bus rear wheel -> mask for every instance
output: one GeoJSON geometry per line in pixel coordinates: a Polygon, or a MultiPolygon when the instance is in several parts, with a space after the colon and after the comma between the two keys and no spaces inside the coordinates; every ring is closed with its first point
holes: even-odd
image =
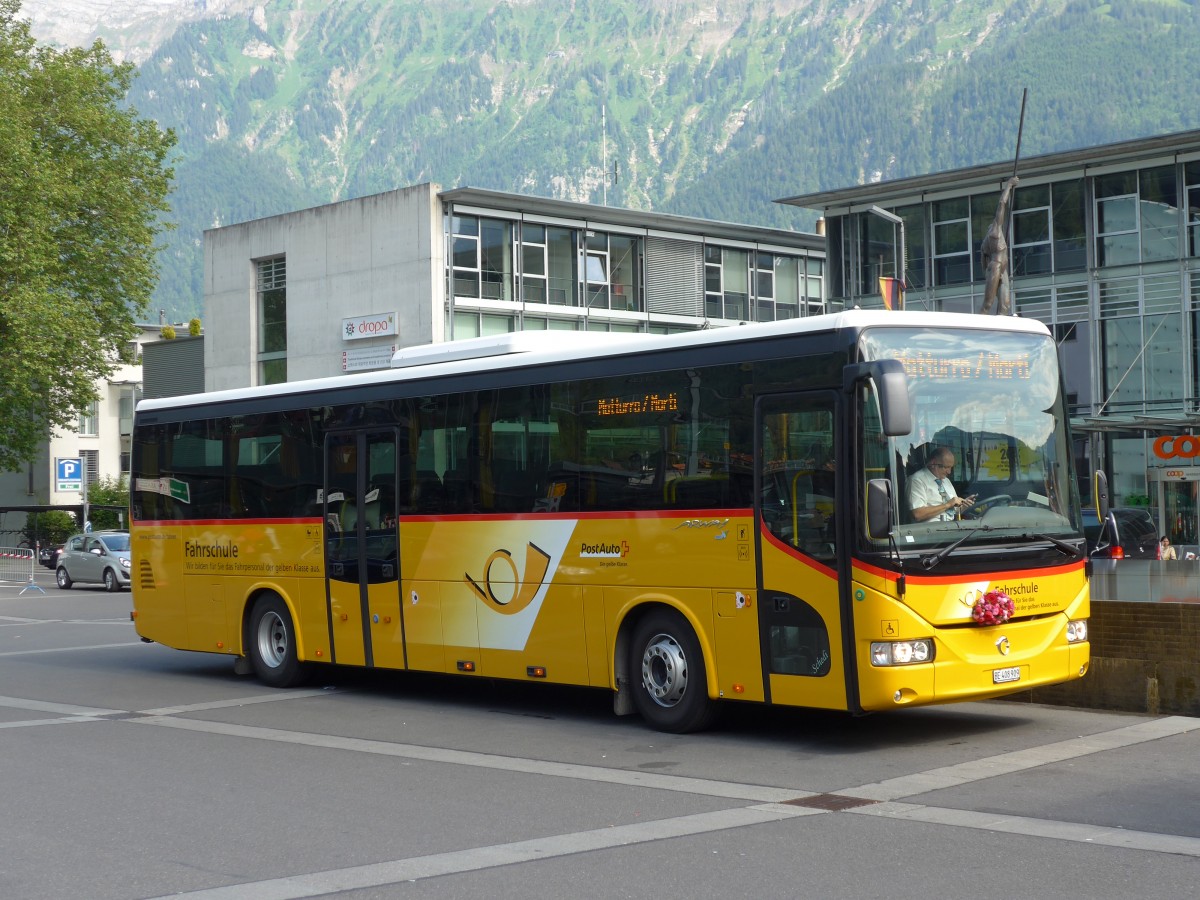
{"type": "Polygon", "coordinates": [[[294,626],[288,608],[277,594],[265,594],[255,602],[248,625],[248,638],[246,648],[257,677],[267,685],[283,688],[297,686],[306,679],[306,668],[298,659],[294,626]]]}
{"type": "Polygon", "coordinates": [[[693,630],[682,616],[671,610],[655,610],[646,616],[636,626],[633,637],[630,662],[635,707],[646,722],[657,730],[672,733],[684,733],[703,729],[713,721],[716,709],[708,696],[705,664],[699,642],[693,630]]]}

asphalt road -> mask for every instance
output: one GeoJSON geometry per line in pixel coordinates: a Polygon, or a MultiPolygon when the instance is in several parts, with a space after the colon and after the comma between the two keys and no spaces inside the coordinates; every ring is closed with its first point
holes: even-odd
{"type": "Polygon", "coordinates": [[[1138,716],[997,702],[905,711],[859,719],[824,713],[739,706],[705,734],[675,737],[650,731],[635,718],[614,718],[605,692],[394,673],[334,672],[304,690],[276,691],[234,674],[228,659],[141,644],[129,624],[130,595],[87,588],[60,592],[42,569],[45,594],[0,584],[0,898],[300,898],[697,898],[1193,898],[1200,890],[1200,718],[1138,716]]]}

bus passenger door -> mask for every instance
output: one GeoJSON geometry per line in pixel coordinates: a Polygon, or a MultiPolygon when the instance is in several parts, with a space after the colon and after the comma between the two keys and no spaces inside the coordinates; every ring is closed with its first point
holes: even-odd
{"type": "Polygon", "coordinates": [[[398,436],[394,429],[328,434],[327,438],[324,492],[326,565],[329,627],[332,638],[332,662],[343,664],[403,668],[405,664],[399,585],[396,478],[398,436]]]}
{"type": "Polygon", "coordinates": [[[839,397],[832,392],[762,396],[756,406],[756,454],[759,481],[756,502],[760,639],[767,696],[772,703],[844,710],[847,700],[842,634],[843,623],[838,580],[839,534],[838,515],[844,515],[836,463],[839,458],[835,439],[839,397]]]}

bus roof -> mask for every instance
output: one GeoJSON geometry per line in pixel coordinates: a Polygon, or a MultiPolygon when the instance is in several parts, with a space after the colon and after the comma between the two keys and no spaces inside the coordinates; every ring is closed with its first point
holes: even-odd
{"type": "Polygon", "coordinates": [[[938,329],[957,328],[1048,334],[1046,326],[1036,319],[958,313],[863,310],[857,308],[836,313],[767,323],[757,323],[665,335],[556,331],[520,332],[407,348],[397,351],[388,370],[218,391],[143,400],[136,405],[139,412],[204,405],[408,381],[592,359],[629,356],[656,351],[709,346],[822,332],[858,332],[869,327],[896,326],[938,329]]]}

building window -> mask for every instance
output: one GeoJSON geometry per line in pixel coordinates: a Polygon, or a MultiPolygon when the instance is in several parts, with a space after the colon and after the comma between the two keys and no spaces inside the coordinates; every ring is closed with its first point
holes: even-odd
{"type": "Polygon", "coordinates": [[[1192,257],[1200,256],[1200,160],[1186,163],[1184,169],[1186,185],[1187,207],[1187,255],[1192,257]]]}
{"type": "Polygon", "coordinates": [[[286,261],[283,256],[257,262],[258,353],[258,384],[284,383],[287,379],[287,340],[286,261]]]}
{"type": "Polygon", "coordinates": [[[142,388],[140,384],[130,387],[125,387],[121,389],[118,405],[119,433],[122,437],[132,436],[132,428],[135,408],[137,403],[142,398],[142,388]]]}
{"type": "Polygon", "coordinates": [[[1177,179],[1174,165],[1167,165],[1131,172],[1114,173],[1095,177],[1097,262],[1099,266],[1115,266],[1177,259],[1179,255],[1179,220],[1177,179]]]}
{"type": "Polygon", "coordinates": [[[99,451],[94,449],[80,450],[80,457],[86,483],[88,487],[94,486],[99,480],[99,451]]]}
{"type": "Polygon", "coordinates": [[[514,267],[513,262],[513,225],[509,221],[471,216],[452,216],[451,231],[454,296],[470,299],[513,300],[514,267]]]}
{"type": "Polygon", "coordinates": [[[818,315],[825,312],[824,277],[825,260],[810,257],[802,260],[807,271],[806,280],[807,285],[806,296],[807,315],[818,315]]]}
{"type": "Polygon", "coordinates": [[[547,227],[546,231],[548,303],[555,305],[578,306],[578,282],[577,231],[561,227],[547,227]]]}
{"type": "Polygon", "coordinates": [[[1012,215],[1011,268],[1013,276],[1049,274],[1053,268],[1051,229],[1050,186],[1046,184],[1025,188],[1019,188],[1014,199],[1012,215]]]}
{"type": "Polygon", "coordinates": [[[452,339],[457,340],[476,337],[493,336],[516,331],[514,316],[483,314],[473,311],[455,310],[452,322],[453,334],[452,339]]]}
{"type": "Polygon", "coordinates": [[[1179,259],[1179,216],[1176,168],[1173,164],[1140,170],[1139,185],[1141,231],[1142,262],[1173,260],[1179,259]]]}
{"type": "Polygon", "coordinates": [[[933,202],[932,207],[933,229],[933,255],[935,283],[940,285],[965,284],[971,282],[971,262],[970,205],[967,197],[933,202]]]}
{"type": "Polygon", "coordinates": [[[641,311],[641,288],[640,239],[625,235],[588,231],[586,237],[585,275],[588,305],[593,308],[610,309],[626,311],[641,311]]]}
{"type": "Polygon", "coordinates": [[[521,227],[521,299],[528,303],[547,303],[547,261],[546,226],[526,223],[521,227]]]}
{"type": "Polygon", "coordinates": [[[1052,187],[1052,218],[1054,265],[1054,272],[1083,271],[1087,265],[1085,208],[1083,182],[1082,178],[1056,183],[1052,187]]]}
{"type": "Polygon", "coordinates": [[[749,255],[746,251],[706,245],[704,252],[705,266],[705,309],[707,318],[748,321],[749,283],[748,259],[749,255]]]}
{"type": "Polygon", "coordinates": [[[927,262],[927,233],[924,203],[898,208],[892,211],[902,218],[905,224],[905,271],[903,275],[908,290],[925,289],[928,285],[927,262]]]}
{"type": "Polygon", "coordinates": [[[757,276],[759,295],[758,301],[761,321],[789,319],[799,317],[801,291],[803,280],[804,262],[801,258],[759,253],[757,276]],[[764,265],[769,261],[772,265],[770,284],[773,297],[769,298],[763,296],[761,274],[765,272],[764,265]]]}
{"type": "Polygon", "coordinates": [[[887,220],[868,212],[858,214],[860,279],[859,284],[859,294],[867,296],[880,294],[879,277],[894,277],[898,274],[896,260],[898,245],[898,228],[887,220]]]}
{"type": "Polygon", "coordinates": [[[88,405],[79,415],[78,434],[82,436],[98,436],[98,401],[93,400],[88,405]]]}

